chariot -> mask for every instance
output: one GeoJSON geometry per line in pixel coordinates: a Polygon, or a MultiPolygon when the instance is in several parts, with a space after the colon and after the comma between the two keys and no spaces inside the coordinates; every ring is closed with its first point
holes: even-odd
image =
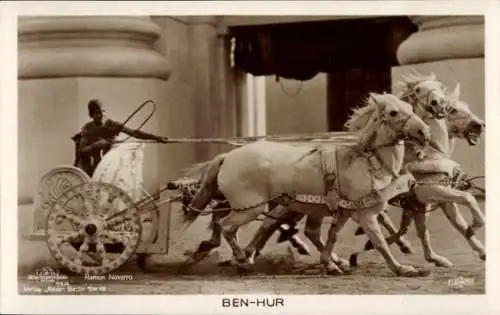
{"type": "MultiPolygon", "coordinates": [[[[141,266],[147,254],[167,254],[169,249],[170,225],[170,216],[175,203],[181,203],[186,196],[195,194],[199,185],[198,181],[184,178],[168,182],[155,193],[149,194],[143,187],[143,172],[144,142],[131,141],[117,144],[104,156],[91,177],[81,169],[70,165],[61,165],[49,171],[40,179],[35,200],[35,217],[32,231],[36,234],[43,234],[50,254],[61,266],[73,273],[91,275],[103,275],[118,269],[126,263],[132,256],[137,255],[137,261],[141,266]]],[[[171,143],[187,142],[192,143],[225,143],[237,146],[264,138],[268,140],[287,142],[299,145],[323,145],[355,142],[354,136],[344,132],[307,135],[276,136],[220,139],[171,139],[171,143]]],[[[322,203],[321,196],[302,196],[305,202],[322,203]]]]}
{"type": "Polygon", "coordinates": [[[168,249],[170,202],[176,200],[175,196],[167,197],[164,208],[158,200],[159,194],[151,195],[142,188],[143,143],[123,143],[110,150],[104,157],[91,177],[79,168],[68,165],[59,166],[46,173],[40,180],[35,201],[35,220],[33,228],[35,233],[44,233],[49,252],[57,262],[70,271],[80,274],[99,275],[108,273],[119,268],[134,254],[139,254],[139,260],[146,254],[166,253],[168,249]]]}

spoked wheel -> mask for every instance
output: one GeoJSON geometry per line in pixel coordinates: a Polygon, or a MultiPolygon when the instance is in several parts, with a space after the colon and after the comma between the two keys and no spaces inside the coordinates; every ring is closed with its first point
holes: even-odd
{"type": "Polygon", "coordinates": [[[51,255],[65,268],[78,274],[95,275],[102,275],[118,269],[135,253],[139,244],[141,232],[141,222],[138,208],[125,191],[111,184],[99,182],[88,182],[74,186],[62,193],[48,213],[46,224],[46,242],[51,255]]]}

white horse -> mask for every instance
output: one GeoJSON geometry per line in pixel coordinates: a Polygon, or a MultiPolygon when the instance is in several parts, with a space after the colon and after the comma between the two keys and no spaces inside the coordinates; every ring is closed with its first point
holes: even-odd
{"type": "MultiPolygon", "coordinates": [[[[252,257],[258,255],[260,251],[276,229],[280,230],[281,235],[279,239],[287,240],[297,249],[299,253],[305,255],[309,254],[306,244],[297,236],[293,234],[296,229],[290,226],[299,221],[305,215],[297,213],[281,206],[276,202],[270,202],[269,207],[271,214],[271,218],[265,218],[261,227],[246,249],[248,255],[252,257]]],[[[436,118],[442,117],[446,110],[447,102],[443,83],[437,81],[434,73],[427,76],[408,77],[408,81],[413,81],[413,89],[406,90],[403,96],[414,106],[430,111],[436,118]]],[[[196,195],[185,196],[184,211],[191,201],[196,209],[203,209],[211,199],[223,200],[217,204],[216,210],[212,215],[212,223],[227,215],[230,211],[220,211],[227,206],[227,202],[224,202],[225,198],[217,189],[216,180],[202,187],[196,195]]],[[[208,255],[209,251],[221,245],[221,231],[219,225],[214,225],[210,239],[201,242],[194,254],[187,260],[186,265],[193,265],[208,255]]],[[[219,164],[224,158],[225,154],[221,154],[211,161],[198,164],[189,170],[186,175],[201,182],[200,177],[210,173],[209,178],[215,178],[218,171],[219,164]]],[[[318,217],[319,211],[313,216],[309,215],[305,231],[306,235],[320,252],[324,247],[324,243],[321,239],[320,232],[322,217],[318,217]]],[[[402,237],[396,241],[403,253],[413,253],[410,243],[402,237]]],[[[396,229],[390,220],[379,220],[391,233],[397,233],[396,229]]],[[[191,220],[195,218],[199,212],[190,211],[191,220]]],[[[337,260],[338,263],[349,264],[345,261],[337,260]]],[[[383,218],[386,214],[379,215],[383,218]]],[[[313,207],[309,204],[304,206],[313,207]]],[[[325,207],[323,204],[318,207],[325,207]]]]}
{"type": "MultiPolygon", "coordinates": [[[[408,174],[399,177],[404,156],[404,138],[410,138],[423,145],[430,140],[430,129],[419,117],[414,114],[411,106],[390,94],[376,94],[372,93],[363,108],[356,110],[347,123],[349,130],[360,132],[359,139],[354,147],[346,146],[333,146],[329,148],[317,149],[263,141],[258,141],[233,150],[214,159],[211,164],[215,166],[215,172],[207,172],[200,191],[206,186],[216,183],[218,188],[234,210],[216,223],[222,230],[222,234],[232,249],[236,262],[247,262],[247,257],[239,245],[237,239],[237,230],[242,226],[254,220],[267,209],[267,203],[279,197],[280,203],[287,203],[294,211],[307,213],[307,208],[295,207],[294,199],[297,194],[324,195],[332,212],[323,214],[338,216],[338,221],[330,228],[329,239],[321,256],[321,261],[326,267],[328,272],[337,272],[338,268],[334,261],[330,260],[337,233],[347,221],[351,217],[361,225],[373,241],[393,272],[399,275],[413,276],[419,273],[413,266],[401,265],[390,252],[377,221],[377,214],[384,210],[388,200],[401,192],[408,191],[412,177],[408,174]]],[[[210,196],[202,191],[201,195],[210,196]]],[[[191,204],[196,204],[196,197],[191,204]]]]}
{"type": "MultiPolygon", "coordinates": [[[[398,97],[411,104],[416,112],[426,119],[441,119],[445,115],[449,101],[445,86],[431,73],[429,76],[419,76],[415,75],[405,77],[404,86],[404,90],[398,97]]],[[[247,255],[258,255],[260,251],[273,233],[282,223],[293,225],[304,216],[295,214],[286,208],[278,207],[271,212],[272,218],[266,218],[260,228],[246,248],[247,255]]],[[[306,222],[305,233],[308,238],[319,251],[323,251],[324,243],[321,239],[321,228],[323,217],[316,215],[309,215],[306,222]]],[[[379,215],[379,222],[394,235],[397,231],[392,222],[384,212],[379,215]]],[[[407,240],[402,237],[395,240],[403,253],[408,253],[414,252],[407,240]]],[[[342,265],[348,264],[341,260],[337,261],[342,265]]],[[[304,204],[303,207],[312,207],[313,205],[304,204]]],[[[459,92],[458,85],[455,93],[459,92]]],[[[322,207],[318,203],[315,207],[322,207]]],[[[294,230],[292,227],[286,231],[294,230]]],[[[408,153],[415,155],[415,152],[408,153]]]]}
{"type": "MultiPolygon", "coordinates": [[[[470,145],[475,145],[480,137],[484,128],[484,122],[471,112],[468,104],[459,100],[460,92],[459,84],[450,96],[446,119],[436,124],[441,127],[430,129],[435,141],[434,149],[429,149],[428,153],[438,160],[428,158],[424,161],[415,161],[413,152],[406,152],[407,161],[414,161],[410,166],[420,179],[429,182],[436,182],[450,175],[449,169],[457,166],[455,162],[449,160],[455,139],[466,139],[470,145]],[[447,147],[449,141],[449,154],[435,156],[436,148],[447,147]],[[442,122],[447,125],[444,129],[442,122]]],[[[481,259],[485,259],[484,245],[473,235],[476,228],[485,223],[475,199],[471,194],[438,184],[426,185],[413,190],[413,193],[420,192],[420,200],[425,203],[437,200],[457,201],[470,207],[476,215],[476,223],[469,228],[454,202],[446,203],[444,202],[440,205],[453,226],[465,237],[473,249],[478,252],[481,259]]],[[[424,257],[438,266],[451,266],[450,262],[445,258],[438,255],[432,250],[425,220],[429,214],[423,204],[416,209],[404,209],[400,230],[396,230],[391,220],[385,213],[381,213],[378,218],[380,223],[390,231],[391,237],[387,240],[389,244],[399,241],[399,246],[404,253],[411,253],[411,248],[406,240],[401,238],[407,231],[413,215],[417,223],[418,233],[424,248],[424,257]]],[[[258,254],[277,227],[284,222],[293,225],[304,216],[298,216],[285,208],[276,208],[272,214],[276,219],[266,219],[246,249],[247,255],[254,255],[258,254]]],[[[305,234],[320,252],[324,246],[320,236],[323,217],[308,216],[306,221],[305,234]]],[[[403,91],[400,97],[404,98],[412,93],[421,81],[433,79],[433,76],[425,77],[415,77],[408,77],[402,82],[403,91]]],[[[427,114],[425,107],[421,107],[419,113],[424,117],[425,121],[432,121],[433,117],[427,114]]],[[[358,253],[353,253],[350,258],[351,265],[356,265],[358,253]]],[[[373,245],[369,240],[363,250],[373,249],[373,245]]],[[[347,264],[341,260],[341,264],[345,269],[347,264]]],[[[407,150],[411,151],[411,147],[407,146],[407,150]]],[[[359,235],[362,229],[357,229],[359,235]]],[[[310,206],[305,203],[304,207],[310,206]]]]}
{"type": "MultiPolygon", "coordinates": [[[[411,207],[414,209],[404,208],[400,230],[389,237],[388,244],[392,243],[401,236],[407,233],[411,218],[415,221],[418,236],[422,244],[426,260],[442,267],[451,267],[452,263],[446,258],[437,254],[431,247],[430,237],[426,222],[430,214],[429,209],[436,206],[442,209],[450,222],[467,241],[473,250],[477,252],[481,260],[486,260],[485,248],[483,244],[474,234],[476,230],[485,224],[484,216],[475,198],[470,192],[458,190],[450,184],[438,184],[439,181],[451,180],[457,172],[461,172],[457,163],[450,159],[456,139],[465,139],[471,147],[477,144],[484,130],[485,125],[484,121],[478,118],[470,109],[468,104],[459,100],[459,85],[452,95],[447,117],[444,122],[440,121],[431,124],[429,119],[424,119],[431,127],[434,145],[427,148],[426,157],[423,161],[411,159],[412,155],[407,153],[409,170],[421,183],[416,185],[412,191],[414,202],[411,207]],[[468,227],[456,204],[467,206],[472,211],[473,223],[468,227]]],[[[357,265],[357,253],[351,255],[351,265],[357,265]]],[[[369,242],[365,246],[365,250],[373,248],[369,242]]],[[[386,220],[390,220],[387,216],[386,220]]]]}
{"type": "MultiPolygon", "coordinates": [[[[432,250],[426,223],[426,217],[430,214],[426,209],[425,204],[438,201],[442,201],[440,205],[453,226],[466,238],[473,249],[478,252],[481,259],[485,259],[484,245],[474,236],[474,230],[484,224],[484,219],[475,199],[470,193],[457,190],[449,186],[441,185],[435,183],[452,176],[451,171],[459,165],[449,159],[456,138],[466,139],[470,145],[475,145],[480,137],[484,128],[484,122],[471,112],[468,104],[459,100],[460,90],[458,85],[450,96],[448,112],[445,120],[437,120],[422,111],[418,112],[424,117],[424,121],[431,123],[431,130],[434,146],[426,151],[428,155],[424,161],[417,160],[411,146],[407,146],[407,152],[405,156],[411,170],[424,183],[413,189],[412,193],[418,193],[418,200],[424,204],[416,205],[418,209],[404,209],[400,230],[396,230],[390,218],[384,212],[379,215],[379,221],[393,235],[387,240],[389,244],[399,240],[399,245],[403,252],[410,253],[411,248],[405,239],[399,239],[407,232],[412,216],[417,224],[418,235],[424,248],[424,257],[438,266],[452,266],[451,262],[445,258],[438,255],[432,250]],[[467,205],[474,214],[475,222],[469,228],[454,202],[467,205]],[[449,147],[448,154],[440,153],[449,147]]],[[[294,224],[303,217],[295,215],[287,208],[278,208],[271,214],[279,220],[267,218],[246,249],[247,255],[258,254],[279,224],[286,220],[288,224],[294,224]]],[[[308,216],[306,221],[305,234],[320,252],[324,246],[320,236],[323,217],[308,216]]],[[[412,90],[422,78],[406,78],[402,96],[411,95],[412,90]]],[[[356,265],[358,253],[353,253],[350,258],[351,265],[356,265]]],[[[369,240],[363,250],[373,249],[373,245],[369,240]]],[[[345,262],[339,261],[343,267],[347,268],[345,262]]],[[[307,203],[303,207],[308,207],[307,203]]]]}

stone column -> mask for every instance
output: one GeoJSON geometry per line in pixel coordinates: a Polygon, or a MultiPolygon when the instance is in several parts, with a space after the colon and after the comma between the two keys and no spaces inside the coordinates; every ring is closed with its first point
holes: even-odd
{"type": "Polygon", "coordinates": [[[253,76],[252,74],[246,73],[242,75],[244,79],[240,81],[242,91],[241,108],[241,118],[242,136],[265,136],[267,132],[266,105],[266,76],[253,76]]]}
{"type": "MultiPolygon", "coordinates": [[[[172,123],[178,126],[169,133],[173,137],[207,138],[214,137],[231,137],[237,134],[237,115],[234,73],[230,66],[230,47],[225,28],[221,26],[217,17],[211,16],[154,16],[153,21],[160,26],[161,38],[155,45],[156,49],[169,58],[172,72],[167,89],[168,116],[176,119],[172,123]]],[[[160,255],[149,261],[163,266],[169,262],[177,262],[185,259],[184,251],[196,249],[200,242],[210,235],[207,226],[211,216],[200,216],[186,231],[178,202],[171,207],[170,224],[169,253],[165,256],[160,255]]],[[[231,150],[231,146],[212,144],[197,144],[189,143],[166,146],[169,151],[183,152],[182,161],[169,159],[169,163],[175,162],[180,166],[179,171],[197,161],[202,161],[210,159],[220,152],[231,150]]]]}
{"type": "MultiPolygon", "coordinates": [[[[193,103],[195,110],[195,136],[201,138],[234,136],[236,131],[234,127],[235,117],[233,90],[233,82],[228,51],[229,47],[225,34],[225,28],[219,25],[220,19],[214,16],[188,17],[189,31],[189,58],[191,65],[188,69],[194,90],[193,103]]],[[[209,144],[197,144],[196,149],[196,156],[199,161],[210,159],[220,152],[229,149],[224,146],[209,144]]]]}
{"type": "MultiPolygon", "coordinates": [[[[485,118],[485,75],[484,52],[484,18],[479,16],[415,16],[410,19],[419,27],[418,31],[407,38],[400,46],[397,53],[398,59],[401,65],[392,69],[393,84],[397,83],[402,74],[414,71],[424,74],[434,72],[437,78],[452,90],[458,82],[461,87],[461,99],[470,104],[471,110],[481,118],[485,118]]],[[[472,148],[464,141],[458,141],[453,154],[453,159],[460,163],[466,172],[471,176],[484,175],[485,149],[484,142],[472,148]]]]}

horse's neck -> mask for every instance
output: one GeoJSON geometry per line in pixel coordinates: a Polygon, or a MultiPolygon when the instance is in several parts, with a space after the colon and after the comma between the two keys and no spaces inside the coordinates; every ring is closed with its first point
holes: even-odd
{"type": "Polygon", "coordinates": [[[374,143],[374,147],[379,147],[376,149],[382,163],[387,167],[392,170],[393,173],[398,174],[401,170],[405,152],[405,149],[403,143],[393,145],[389,146],[387,144],[395,141],[395,139],[391,139],[392,133],[388,132],[387,127],[383,127],[378,129],[375,138],[374,143]]]}
{"type": "Polygon", "coordinates": [[[428,148],[427,153],[428,154],[432,155],[436,154],[440,155],[444,154],[448,155],[450,152],[450,140],[449,136],[448,127],[444,119],[436,119],[431,116],[431,114],[418,105],[415,109],[415,114],[421,118],[430,128],[431,136],[431,144],[432,146],[428,148]]]}
{"type": "Polygon", "coordinates": [[[432,146],[428,149],[432,152],[433,150],[435,153],[449,155],[450,153],[450,138],[448,133],[448,129],[446,123],[444,119],[435,119],[431,118],[429,119],[425,119],[424,122],[427,123],[430,128],[431,134],[431,144],[432,146]]]}

